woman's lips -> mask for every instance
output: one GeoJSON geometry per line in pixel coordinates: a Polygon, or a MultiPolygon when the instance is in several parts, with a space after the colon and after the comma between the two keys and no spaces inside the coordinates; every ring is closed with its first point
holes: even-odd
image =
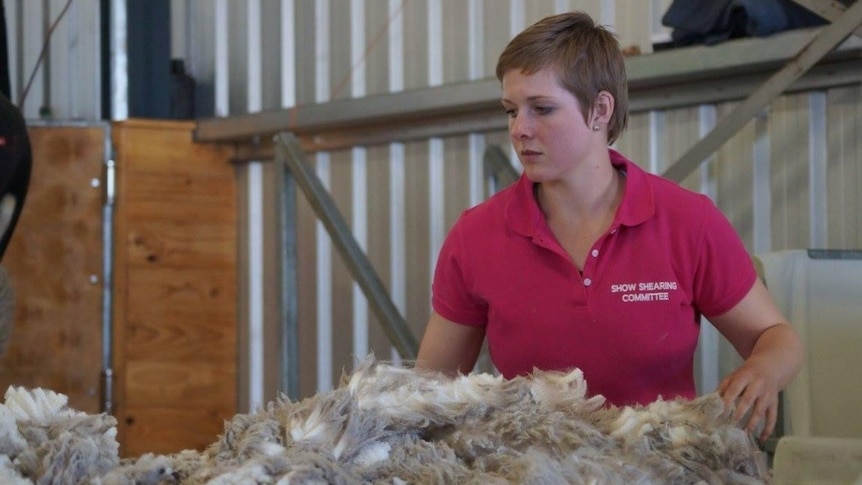
{"type": "Polygon", "coordinates": [[[541,152],[534,151],[530,150],[522,150],[519,152],[522,160],[531,160],[536,158],[541,155],[541,152]]]}

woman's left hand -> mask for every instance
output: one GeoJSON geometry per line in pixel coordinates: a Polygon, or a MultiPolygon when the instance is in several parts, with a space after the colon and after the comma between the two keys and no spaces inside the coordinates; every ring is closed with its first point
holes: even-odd
{"type": "Polygon", "coordinates": [[[740,421],[748,414],[748,419],[742,425],[750,432],[754,432],[758,426],[763,425],[759,438],[764,441],[772,432],[778,419],[778,393],[787,386],[800,370],[804,359],[804,352],[801,341],[795,330],[784,319],[762,282],[757,280],[748,293],[734,308],[722,315],[710,318],[710,322],[723,334],[745,360],[742,365],[721,381],[718,389],[728,409],[734,408],[734,419],[740,421]]]}
{"type": "Polygon", "coordinates": [[[753,433],[762,425],[759,437],[761,441],[766,440],[773,431],[777,422],[778,412],[778,384],[768,377],[768,373],[756,362],[750,362],[755,359],[751,359],[721,381],[718,389],[727,409],[734,412],[733,418],[734,422],[739,422],[749,433],[753,433]],[[748,415],[747,421],[742,420],[748,415]]]}

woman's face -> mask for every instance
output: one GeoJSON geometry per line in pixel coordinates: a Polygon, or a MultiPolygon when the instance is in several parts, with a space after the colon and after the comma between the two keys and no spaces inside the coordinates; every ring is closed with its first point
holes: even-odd
{"type": "Polygon", "coordinates": [[[509,119],[508,126],[511,140],[528,178],[534,182],[546,182],[563,178],[593,151],[600,147],[606,151],[605,131],[592,131],[585,121],[580,105],[575,96],[561,85],[553,69],[546,68],[532,74],[526,74],[516,69],[507,71],[502,78],[502,103],[509,119]]]}

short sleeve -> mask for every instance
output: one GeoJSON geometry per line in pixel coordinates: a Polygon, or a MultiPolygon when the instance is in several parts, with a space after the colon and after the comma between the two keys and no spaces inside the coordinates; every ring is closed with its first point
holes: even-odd
{"type": "Polygon", "coordinates": [[[741,239],[729,221],[710,200],[705,209],[707,213],[704,221],[698,255],[698,261],[694,283],[694,302],[699,311],[708,318],[720,315],[730,310],[740,302],[751,289],[756,281],[757,275],[751,256],[745,247],[741,239]]]}
{"type": "Polygon", "coordinates": [[[487,322],[487,305],[473,294],[472,289],[473,285],[469,278],[472,273],[469,267],[470,259],[464,240],[463,216],[452,228],[444,241],[439,254],[435,270],[432,286],[432,306],[435,312],[450,321],[461,324],[473,326],[484,326],[487,322]]]}

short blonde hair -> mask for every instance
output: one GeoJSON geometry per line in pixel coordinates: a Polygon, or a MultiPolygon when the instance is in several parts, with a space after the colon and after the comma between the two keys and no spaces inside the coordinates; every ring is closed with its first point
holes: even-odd
{"type": "Polygon", "coordinates": [[[586,13],[575,11],[546,17],[527,28],[512,39],[499,57],[496,69],[496,76],[501,81],[505,73],[516,68],[527,74],[532,74],[549,66],[556,70],[561,84],[576,97],[582,108],[585,122],[600,90],[609,92],[615,99],[614,110],[608,124],[608,143],[612,144],[623,133],[628,121],[628,102],[627,83],[623,56],[616,35],[599,25],[586,13]]]}

